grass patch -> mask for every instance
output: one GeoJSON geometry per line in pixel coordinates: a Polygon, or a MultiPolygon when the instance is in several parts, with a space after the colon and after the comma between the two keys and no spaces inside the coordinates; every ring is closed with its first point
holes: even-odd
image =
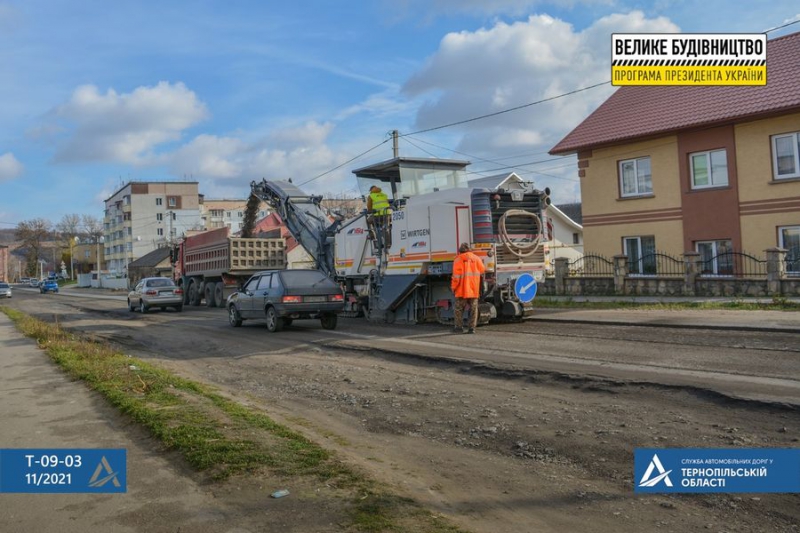
{"type": "Polygon", "coordinates": [[[182,378],[156,366],[121,353],[108,344],[85,338],[67,331],[56,324],[41,321],[15,309],[0,307],[23,334],[34,339],[47,354],[72,377],[83,381],[121,411],[143,426],[168,449],[178,451],[192,467],[207,474],[210,480],[221,481],[233,475],[267,471],[279,477],[313,476],[338,490],[350,519],[350,528],[366,532],[386,532],[457,533],[461,531],[446,520],[431,513],[412,501],[384,492],[376,483],[340,461],[333,454],[289,427],[279,424],[261,412],[227,399],[210,386],[182,378]]]}
{"type": "Polygon", "coordinates": [[[800,311],[800,303],[791,301],[785,298],[775,297],[768,301],[737,299],[726,301],[696,301],[674,302],[641,302],[626,300],[624,296],[619,296],[620,300],[592,301],[575,300],[571,298],[559,299],[544,297],[537,298],[533,305],[534,308],[572,308],[595,309],[631,309],[654,310],[737,310],[750,311],[761,310],[800,311]]]}

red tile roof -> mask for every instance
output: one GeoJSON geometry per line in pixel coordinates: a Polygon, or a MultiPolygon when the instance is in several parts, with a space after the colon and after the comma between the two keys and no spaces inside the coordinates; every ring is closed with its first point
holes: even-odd
{"type": "Polygon", "coordinates": [[[579,125],[550,150],[550,154],[568,154],[587,149],[704,126],[734,122],[793,111],[800,111],[800,32],[767,41],[767,86],[622,86],[579,125]]]}

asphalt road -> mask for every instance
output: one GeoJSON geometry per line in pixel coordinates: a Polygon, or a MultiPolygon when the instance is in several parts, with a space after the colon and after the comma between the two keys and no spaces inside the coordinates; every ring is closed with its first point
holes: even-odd
{"type": "Polygon", "coordinates": [[[75,313],[90,311],[91,322],[85,316],[78,322],[88,322],[80,328],[133,348],[159,350],[164,340],[169,338],[170,356],[178,359],[196,356],[234,358],[256,353],[279,353],[311,346],[374,351],[440,361],[460,361],[532,372],[545,372],[596,379],[689,387],[708,390],[735,398],[800,405],[800,326],[793,313],[737,311],[634,312],[627,310],[541,312],[520,324],[494,324],[479,328],[477,335],[455,335],[439,324],[409,326],[368,323],[365,319],[341,319],[335,331],[323,330],[318,321],[298,321],[278,334],[268,334],[262,321],[246,321],[242,328],[231,328],[222,309],[186,308],[184,312],[154,311],[144,315],[127,311],[124,295],[75,290],[41,296],[35,289],[16,289],[15,296],[28,310],[44,315],[58,313],[68,320],[75,313]],[[759,319],[763,319],[764,330],[759,330],[759,319]]]}
{"type": "Polygon", "coordinates": [[[402,493],[451,518],[466,530],[477,532],[580,531],[589,523],[600,533],[646,531],[791,531],[800,518],[798,495],[767,495],[744,499],[726,495],[684,498],[642,498],[632,493],[631,450],[637,447],[797,446],[799,436],[800,322],[796,313],[751,312],[547,311],[519,324],[497,324],[479,328],[477,335],[453,335],[442,325],[411,326],[372,324],[362,319],[342,319],[334,332],[322,329],[318,321],[298,321],[280,333],[270,334],[261,321],[246,322],[240,329],[229,326],[224,310],[199,308],[143,314],[128,312],[124,296],[88,291],[44,295],[21,288],[4,304],[118,344],[127,354],[152,360],[182,375],[212,384],[246,404],[255,403],[283,423],[298,424],[314,438],[402,493]]]}

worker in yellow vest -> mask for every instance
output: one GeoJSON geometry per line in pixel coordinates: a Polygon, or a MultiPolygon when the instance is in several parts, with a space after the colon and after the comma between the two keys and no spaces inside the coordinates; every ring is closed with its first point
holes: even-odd
{"type": "Polygon", "coordinates": [[[377,235],[381,234],[384,236],[383,241],[386,247],[391,247],[391,241],[390,217],[391,211],[388,197],[378,185],[373,185],[367,198],[368,223],[372,233],[373,239],[377,235]]]}

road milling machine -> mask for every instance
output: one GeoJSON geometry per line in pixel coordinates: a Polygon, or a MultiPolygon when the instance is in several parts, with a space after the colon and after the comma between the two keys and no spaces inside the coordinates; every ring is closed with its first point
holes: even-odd
{"type": "Polygon", "coordinates": [[[469,187],[466,172],[468,161],[397,157],[392,159],[354,170],[362,194],[368,195],[371,186],[376,185],[390,198],[391,210],[387,216],[372,216],[364,210],[359,216],[346,220],[329,214],[321,205],[322,196],[307,195],[289,181],[263,181],[251,183],[252,194],[268,203],[282,218],[292,234],[314,259],[318,269],[343,285],[347,303],[346,313],[351,316],[366,316],[370,321],[416,323],[437,321],[446,324],[453,324],[455,299],[450,288],[451,274],[460,243],[467,242],[484,263],[486,271],[480,303],[479,324],[493,319],[514,320],[523,318],[527,298],[515,291],[519,289],[518,279],[532,280],[523,287],[530,290],[534,280],[541,282],[544,278],[544,213],[549,202],[549,190],[539,191],[529,183],[519,182],[494,190],[469,187]]]}

